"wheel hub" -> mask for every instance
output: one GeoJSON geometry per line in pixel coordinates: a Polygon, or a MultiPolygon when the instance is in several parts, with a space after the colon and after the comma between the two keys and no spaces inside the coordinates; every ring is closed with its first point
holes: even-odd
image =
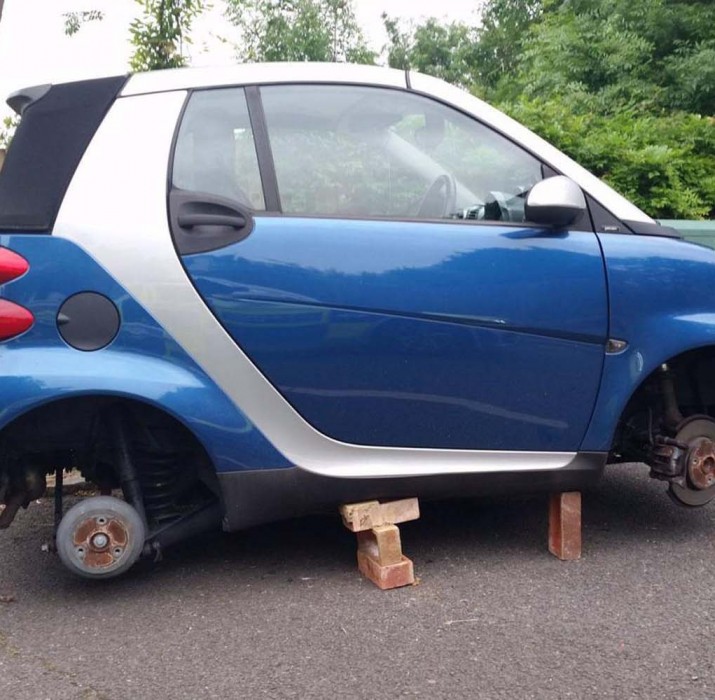
{"type": "Polygon", "coordinates": [[[683,421],[678,428],[675,441],[681,445],[683,450],[679,459],[678,475],[670,480],[669,493],[679,504],[691,507],[699,507],[705,505],[715,498],[715,421],[707,416],[694,416],[683,421]]]}
{"type": "Polygon", "coordinates": [[[691,444],[687,459],[687,473],[689,482],[699,490],[704,490],[715,484],[715,441],[704,437],[694,440],[691,444]]]}
{"type": "Polygon", "coordinates": [[[73,535],[73,544],[76,556],[80,559],[87,568],[100,570],[114,565],[123,555],[129,542],[129,534],[127,529],[121,521],[113,517],[99,514],[89,517],[78,523],[73,535]]]}
{"type": "Polygon", "coordinates": [[[70,571],[85,578],[102,579],[116,576],[128,570],[141,557],[146,539],[146,526],[139,512],[125,501],[109,496],[96,496],[81,500],[66,512],[59,525],[55,537],[58,553],[63,563],[70,571]]]}

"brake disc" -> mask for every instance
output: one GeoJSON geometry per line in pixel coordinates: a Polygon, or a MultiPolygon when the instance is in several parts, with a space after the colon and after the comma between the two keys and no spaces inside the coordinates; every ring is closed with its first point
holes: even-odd
{"type": "Polygon", "coordinates": [[[680,505],[688,507],[700,507],[705,505],[715,498],[715,420],[704,416],[694,416],[687,419],[680,424],[675,438],[679,443],[688,444],[688,450],[685,455],[684,474],[678,479],[669,483],[669,495],[680,505]]]}

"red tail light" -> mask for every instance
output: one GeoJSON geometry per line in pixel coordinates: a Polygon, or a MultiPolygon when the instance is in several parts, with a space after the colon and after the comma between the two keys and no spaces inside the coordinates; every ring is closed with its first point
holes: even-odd
{"type": "Polygon", "coordinates": [[[34,318],[31,312],[23,307],[6,300],[0,299],[0,340],[6,340],[15,336],[19,335],[29,329],[34,324],[34,318]]]}
{"type": "Polygon", "coordinates": [[[22,276],[29,268],[29,263],[22,257],[16,253],[6,248],[0,248],[0,284],[2,284],[22,276]]]}

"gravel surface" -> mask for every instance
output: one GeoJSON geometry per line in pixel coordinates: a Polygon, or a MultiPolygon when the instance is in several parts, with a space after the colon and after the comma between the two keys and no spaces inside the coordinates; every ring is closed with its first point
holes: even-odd
{"type": "Polygon", "coordinates": [[[546,497],[424,504],[421,520],[401,526],[405,553],[414,560],[420,585],[383,593],[360,577],[356,570],[354,536],[343,529],[337,515],[304,519],[230,535],[216,534],[173,549],[159,565],[141,564],[122,579],[103,583],[79,581],[64,571],[57,558],[40,550],[51,534],[51,502],[31,506],[9,530],[0,532],[0,595],[15,601],[0,603],[0,697],[9,699],[228,698],[393,698],[397,697],[572,698],[712,698],[715,694],[712,650],[715,628],[710,600],[715,571],[714,508],[687,511],[672,505],[660,483],[649,480],[643,466],[612,468],[596,490],[584,495],[584,559],[562,564],[546,553],[546,497]]]}

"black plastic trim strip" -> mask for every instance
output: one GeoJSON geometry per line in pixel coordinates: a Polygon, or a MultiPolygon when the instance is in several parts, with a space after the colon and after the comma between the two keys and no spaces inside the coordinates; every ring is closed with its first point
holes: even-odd
{"type": "Polygon", "coordinates": [[[263,188],[265,207],[268,212],[282,212],[276,171],[259,88],[255,85],[244,88],[248,110],[258,161],[259,170],[263,188]]]}
{"type": "Polygon", "coordinates": [[[541,171],[542,169],[542,178],[545,179],[557,176],[562,174],[557,171],[551,166],[547,164],[542,162],[541,171]]]}
{"type": "Polygon", "coordinates": [[[628,220],[622,222],[629,227],[634,234],[639,235],[643,235],[665,237],[679,239],[683,239],[682,234],[672,227],[664,226],[657,223],[651,223],[628,220]]]}
{"type": "Polygon", "coordinates": [[[403,216],[397,217],[382,216],[322,214],[283,214],[279,212],[272,212],[254,211],[255,218],[274,218],[279,217],[287,219],[309,219],[366,222],[407,223],[411,224],[428,225],[441,224],[439,225],[480,226],[500,227],[526,231],[532,231],[547,233],[563,233],[563,229],[555,229],[553,226],[531,222],[517,222],[479,219],[451,218],[411,218],[403,216]]]}
{"type": "Polygon", "coordinates": [[[633,234],[632,230],[589,194],[587,194],[586,199],[593,222],[594,228],[597,233],[612,233],[633,234]]]}
{"type": "Polygon", "coordinates": [[[417,477],[352,479],[323,476],[295,467],[223,473],[218,474],[225,510],[224,529],[228,531],[236,530],[260,524],[322,511],[333,511],[340,503],[416,496],[423,499],[451,499],[492,496],[499,494],[516,494],[584,490],[594,486],[602,475],[607,459],[607,453],[579,452],[568,466],[560,469],[536,471],[459,474],[443,474],[417,477]]]}

